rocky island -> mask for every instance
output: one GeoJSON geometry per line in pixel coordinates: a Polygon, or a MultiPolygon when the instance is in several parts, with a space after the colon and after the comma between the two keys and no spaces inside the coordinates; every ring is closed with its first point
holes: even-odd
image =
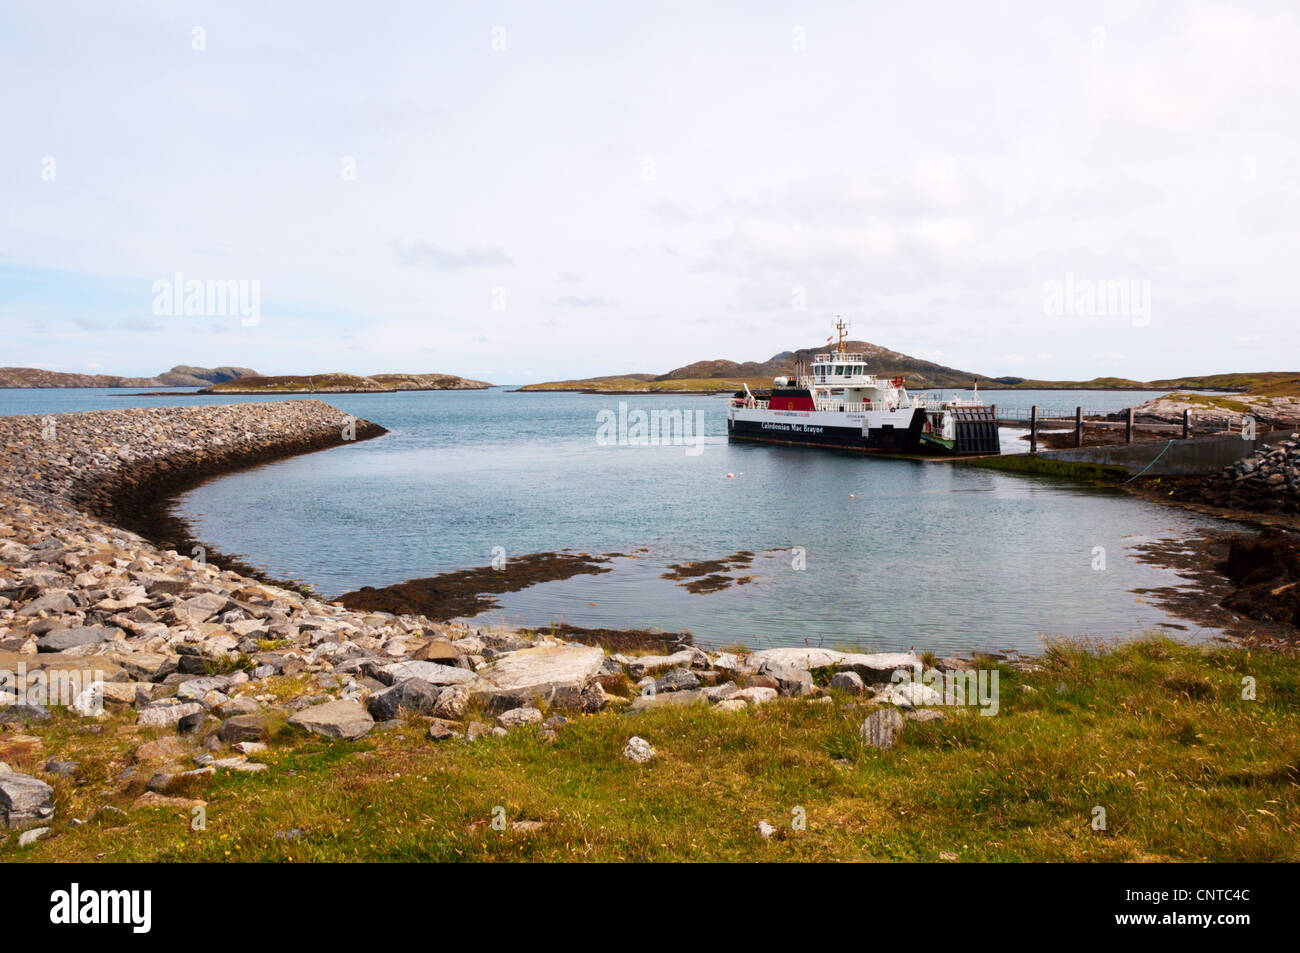
{"type": "Polygon", "coordinates": [[[1260,393],[1249,391],[1229,396],[1188,393],[1171,393],[1142,403],[1134,407],[1135,420],[1141,423],[1180,424],[1186,411],[1191,411],[1200,425],[1217,430],[1241,429],[1243,418],[1252,417],[1260,430],[1282,430],[1300,427],[1300,381],[1296,381],[1291,393],[1277,391],[1260,393]]]}
{"type": "Polygon", "coordinates": [[[61,372],[35,368],[0,367],[0,388],[118,388],[125,387],[158,388],[197,387],[203,394],[366,393],[427,390],[466,390],[491,388],[493,384],[446,374],[416,374],[394,373],[365,376],[342,373],[267,376],[249,368],[237,367],[206,368],[186,365],[179,365],[154,377],[133,377],[116,375],[61,372]]]}
{"type": "Polygon", "coordinates": [[[217,383],[201,391],[206,394],[339,393],[374,393],[429,390],[479,390],[493,387],[491,383],[443,374],[381,374],[362,376],[340,373],[328,373],[315,375],[261,376],[217,383]]]}

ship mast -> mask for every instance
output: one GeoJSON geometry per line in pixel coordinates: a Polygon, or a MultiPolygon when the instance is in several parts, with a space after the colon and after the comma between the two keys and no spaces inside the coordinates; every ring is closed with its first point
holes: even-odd
{"type": "Polygon", "coordinates": [[[840,360],[845,360],[845,338],[848,331],[848,327],[843,321],[841,317],[837,315],[837,320],[836,327],[839,337],[837,348],[837,353],[840,360]]]}

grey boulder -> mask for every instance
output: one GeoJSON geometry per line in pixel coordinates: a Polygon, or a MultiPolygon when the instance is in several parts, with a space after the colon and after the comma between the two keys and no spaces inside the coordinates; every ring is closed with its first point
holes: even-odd
{"type": "Polygon", "coordinates": [[[853,671],[842,671],[833,676],[830,682],[830,688],[852,695],[861,695],[865,690],[865,685],[860,675],[853,671]]]}
{"type": "Polygon", "coordinates": [[[66,651],[73,648],[109,640],[121,634],[121,630],[114,627],[96,626],[80,626],[52,632],[36,640],[38,652],[49,653],[66,651]]]}
{"type": "Polygon", "coordinates": [[[466,713],[470,697],[469,690],[456,684],[442,688],[438,695],[432,712],[436,717],[447,720],[457,721],[462,719],[466,713]]]}
{"type": "Polygon", "coordinates": [[[195,702],[188,702],[179,704],[164,704],[154,705],[141,710],[137,717],[137,725],[152,727],[165,727],[179,724],[184,720],[200,714],[204,711],[203,706],[195,702]]]}
{"type": "Polygon", "coordinates": [[[657,753],[653,746],[646,740],[638,736],[633,736],[628,740],[623,751],[623,757],[633,763],[644,764],[653,759],[657,753]]]}
{"type": "Polygon", "coordinates": [[[696,690],[700,685],[700,679],[687,668],[676,668],[655,679],[654,686],[655,693],[696,690]]]}
{"type": "Polygon", "coordinates": [[[889,750],[896,743],[898,734],[905,725],[904,717],[894,708],[884,708],[869,715],[860,728],[860,736],[870,745],[881,750],[889,750]]]}
{"type": "Polygon", "coordinates": [[[599,671],[605,657],[603,650],[598,647],[575,645],[543,645],[515,651],[480,670],[470,690],[483,701],[496,709],[511,709],[539,698],[553,706],[575,708],[583,706],[583,691],[599,671]]]}
{"type": "Polygon", "coordinates": [[[423,679],[416,677],[404,679],[385,690],[372,695],[368,702],[368,709],[371,716],[377,720],[385,721],[397,718],[404,712],[420,714],[429,713],[434,707],[439,697],[439,689],[423,679]]]}
{"type": "Polygon", "coordinates": [[[390,664],[374,671],[374,677],[386,684],[395,685],[406,679],[420,679],[432,686],[444,686],[474,681],[474,674],[468,670],[453,666],[428,661],[408,660],[390,664]]]}
{"type": "Polygon", "coordinates": [[[530,707],[521,707],[501,713],[497,719],[500,726],[508,730],[512,728],[527,724],[540,724],[543,720],[543,716],[540,710],[530,707]]]}
{"type": "Polygon", "coordinates": [[[758,675],[768,675],[776,681],[779,693],[786,696],[799,697],[811,693],[814,689],[814,682],[809,670],[774,660],[766,660],[759,664],[758,675]]]}
{"type": "Polygon", "coordinates": [[[320,736],[337,739],[355,739],[363,736],[374,727],[374,719],[358,702],[338,700],[303,709],[289,719],[289,724],[320,736]]]}
{"type": "Polygon", "coordinates": [[[219,739],[228,744],[233,744],[243,742],[257,742],[265,740],[269,735],[269,724],[264,716],[257,714],[245,714],[231,716],[223,722],[219,730],[219,739]]]}
{"type": "Polygon", "coordinates": [[[28,603],[17,611],[17,615],[25,617],[38,616],[41,612],[60,613],[70,612],[76,610],[76,605],[67,590],[53,590],[47,592],[28,603]]]}
{"type": "Polygon", "coordinates": [[[0,775],[0,818],[8,829],[19,830],[40,825],[54,815],[53,788],[44,782],[25,774],[10,772],[0,775]]]}

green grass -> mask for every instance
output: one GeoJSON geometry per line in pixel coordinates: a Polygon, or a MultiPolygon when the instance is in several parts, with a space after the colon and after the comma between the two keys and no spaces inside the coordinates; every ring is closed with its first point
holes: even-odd
{"type": "Polygon", "coordinates": [[[885,753],[865,746],[856,731],[866,713],[839,697],[830,705],[785,700],[731,716],[700,707],[578,717],[550,744],[530,728],[473,743],[428,741],[418,718],[354,742],[327,742],[287,730],[278,736],[262,776],[226,774],[206,783],[207,831],[193,832],[185,809],[150,809],[72,826],[106,802],[128,807],[136,791],[119,792],[112,780],[143,736],[114,722],[97,727],[61,716],[44,730],[47,749],[82,762],[83,783],[57,778],[55,836],[21,850],[12,836],[0,849],[1,860],[221,861],[594,860],[935,860],[948,851],[967,861],[1300,860],[1300,665],[1295,656],[1228,648],[1196,649],[1160,639],[1109,649],[1054,645],[1031,673],[1000,667],[1000,714],[951,713],[942,723],[908,725],[899,746],[885,753]],[[633,733],[654,743],[659,757],[642,767],[619,756],[633,733]],[[542,821],[538,832],[493,831],[488,821],[499,805],[508,821],[542,821]],[[753,830],[763,818],[780,832],[766,843],[753,830]],[[1256,679],[1257,701],[1241,699],[1244,676],[1256,679]],[[294,827],[307,835],[297,842],[275,839],[272,834],[294,827]],[[1107,830],[1090,827],[1096,806],[1106,808],[1107,830]],[[806,811],[807,830],[791,829],[795,808],[806,811]]]}
{"type": "Polygon", "coordinates": [[[1227,410],[1236,413],[1248,413],[1252,408],[1251,404],[1240,400],[1214,395],[1207,395],[1192,393],[1173,393],[1167,395],[1167,399],[1185,402],[1199,408],[1227,410]]]}
{"type": "Polygon", "coordinates": [[[237,671],[242,671],[249,674],[257,667],[257,663],[250,655],[241,652],[234,656],[224,656],[218,660],[206,660],[203,665],[206,676],[217,676],[230,675],[237,671]]]}

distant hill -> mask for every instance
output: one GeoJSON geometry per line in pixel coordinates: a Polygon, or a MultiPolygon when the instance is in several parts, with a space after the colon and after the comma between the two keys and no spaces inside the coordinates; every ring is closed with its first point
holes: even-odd
{"type": "Polygon", "coordinates": [[[0,388],[156,387],[198,387],[206,393],[230,394],[376,392],[415,390],[485,389],[494,386],[490,383],[444,374],[381,374],[361,376],[338,373],[289,376],[264,376],[249,368],[226,366],[212,368],[179,365],[151,378],[50,371],[36,368],[0,367],[0,388]]]}
{"type": "MultiPolygon", "coordinates": [[[[863,341],[847,341],[844,346],[848,352],[863,354],[872,373],[879,377],[905,376],[910,387],[950,387],[969,386],[974,380],[984,384],[992,378],[916,358],[863,341]]],[[[727,360],[700,361],[680,367],[654,379],[660,381],[709,378],[730,378],[769,377],[793,374],[797,363],[810,364],[815,355],[830,352],[834,345],[822,345],[782,352],[762,363],[754,362],[737,363],[727,360]]]]}
{"type": "Polygon", "coordinates": [[[260,376],[254,369],[233,367],[207,368],[179,365],[154,377],[148,378],[62,372],[33,368],[0,367],[0,388],[63,388],[86,387],[203,387],[226,381],[260,376]]]}
{"type": "Polygon", "coordinates": [[[178,365],[158,377],[170,386],[206,386],[232,380],[260,376],[257,371],[247,368],[223,366],[212,369],[182,365],[178,365]]]}
{"type": "Polygon", "coordinates": [[[990,388],[1032,390],[1089,390],[1220,391],[1279,397],[1300,397],[1300,371],[1285,372],[1246,372],[1193,376],[1145,381],[1122,378],[1103,377],[1082,381],[1057,381],[1028,379],[1016,377],[994,378],[990,388]]]}
{"type": "Polygon", "coordinates": [[[367,377],[340,373],[326,373],[317,375],[271,376],[233,379],[214,384],[203,393],[222,394],[387,392],[417,390],[459,390],[484,389],[495,386],[489,383],[442,374],[375,374],[367,377]]]}
{"type": "MultiPolygon", "coordinates": [[[[778,353],[764,362],[737,362],[725,359],[698,361],[658,375],[640,373],[526,385],[522,390],[577,390],[645,392],[729,391],[748,383],[750,387],[770,385],[773,377],[793,375],[797,363],[810,364],[814,355],[829,352],[833,346],[825,344],[778,353]]],[[[914,389],[968,387],[975,382],[986,385],[994,382],[992,378],[913,357],[867,342],[849,341],[844,344],[848,351],[865,355],[870,371],[880,377],[904,376],[907,386],[914,389]]]]}

